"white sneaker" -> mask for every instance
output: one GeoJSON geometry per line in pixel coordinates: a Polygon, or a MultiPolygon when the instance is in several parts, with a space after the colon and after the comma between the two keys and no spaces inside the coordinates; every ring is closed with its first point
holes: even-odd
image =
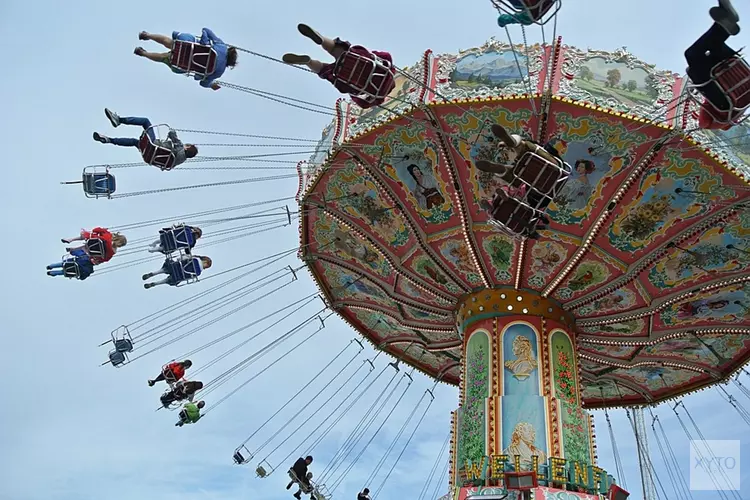
{"type": "Polygon", "coordinates": [[[113,127],[118,127],[120,124],[120,117],[114,112],[106,108],[105,109],[105,114],[110,121],[113,127]]]}

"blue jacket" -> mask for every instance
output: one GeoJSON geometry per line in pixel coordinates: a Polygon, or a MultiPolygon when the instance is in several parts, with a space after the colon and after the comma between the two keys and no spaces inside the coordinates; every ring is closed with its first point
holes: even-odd
{"type": "Polygon", "coordinates": [[[214,32],[208,28],[203,28],[200,39],[196,39],[195,35],[173,31],[172,36],[173,39],[187,41],[194,43],[199,43],[202,45],[211,46],[215,51],[217,55],[214,71],[210,74],[205,76],[199,75],[195,75],[195,79],[200,81],[200,85],[206,88],[210,87],[214,81],[222,76],[226,69],[227,63],[227,53],[229,46],[216,36],[214,32]]]}

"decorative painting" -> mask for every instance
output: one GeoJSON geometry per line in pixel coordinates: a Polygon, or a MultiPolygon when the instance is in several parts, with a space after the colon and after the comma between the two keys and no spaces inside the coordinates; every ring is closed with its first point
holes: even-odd
{"type": "Polygon", "coordinates": [[[504,387],[503,396],[514,395],[540,395],[540,363],[537,332],[527,324],[513,324],[504,331],[502,338],[503,366],[504,373],[503,380],[504,387]]]}
{"type": "Polygon", "coordinates": [[[374,273],[387,280],[393,276],[393,272],[389,264],[367,240],[360,239],[357,235],[328,215],[325,211],[319,210],[316,214],[316,219],[313,227],[318,253],[329,253],[334,255],[338,258],[374,273]]]}
{"type": "Polygon", "coordinates": [[[673,358],[704,365],[716,366],[719,362],[717,355],[726,360],[738,358],[747,348],[750,341],[750,335],[736,334],[700,334],[700,341],[690,335],[666,340],[654,345],[645,347],[638,355],[646,357],[656,357],[673,358]]]}
{"type": "Polygon", "coordinates": [[[580,240],[560,233],[548,232],[549,237],[535,242],[527,250],[527,268],[523,270],[526,283],[529,287],[540,289],[547,285],[569,260],[580,244],[580,240]]]}
{"type": "Polygon", "coordinates": [[[669,113],[668,103],[674,99],[674,87],[678,76],[668,71],[661,71],[637,59],[624,48],[611,52],[592,50],[584,51],[566,46],[561,63],[563,77],[560,82],[559,93],[576,100],[580,100],[622,112],[631,113],[650,117],[656,120],[665,120],[665,113],[669,113]]]}
{"type": "Polygon", "coordinates": [[[329,291],[336,301],[354,300],[355,301],[375,303],[387,307],[395,309],[395,304],[391,298],[377,285],[370,280],[354,272],[327,262],[318,261],[318,265],[322,268],[324,277],[329,287],[329,291]]]}
{"type": "Polygon", "coordinates": [[[712,151],[719,154],[724,159],[732,164],[741,171],[744,172],[746,177],[750,179],[750,144],[747,139],[750,135],[750,126],[744,123],[740,123],[727,130],[716,130],[702,129],[699,131],[695,131],[691,134],[697,137],[702,143],[709,144],[712,151]]]}
{"type": "Polygon", "coordinates": [[[688,385],[705,376],[705,373],[672,367],[667,368],[660,366],[640,366],[624,369],[617,369],[612,372],[611,376],[632,381],[654,393],[666,390],[671,390],[688,385]]]}
{"type": "Polygon", "coordinates": [[[645,335],[646,325],[646,321],[642,318],[637,319],[617,322],[602,325],[590,326],[584,326],[580,328],[583,333],[594,335],[611,336],[632,336],[645,335]]]}
{"type": "Polygon", "coordinates": [[[564,332],[558,330],[552,334],[550,344],[550,354],[552,358],[554,387],[554,395],[560,400],[567,403],[572,406],[578,406],[578,375],[573,345],[569,336],[564,332]]]}
{"type": "Polygon", "coordinates": [[[331,150],[334,144],[334,142],[338,120],[336,119],[322,130],[321,140],[317,145],[313,154],[308,161],[308,164],[314,169],[319,167],[326,161],[331,150]]]}
{"type": "Polygon", "coordinates": [[[588,258],[579,263],[564,283],[565,285],[556,290],[555,296],[563,300],[568,300],[581,295],[610,280],[612,276],[612,273],[608,266],[599,260],[592,258],[588,258]]]}
{"type": "Polygon", "coordinates": [[[385,242],[387,246],[397,248],[406,246],[410,241],[410,234],[403,220],[393,211],[393,207],[382,197],[377,186],[372,178],[368,175],[352,160],[347,160],[343,164],[336,163],[326,185],[325,196],[328,203],[344,214],[359,220],[363,229],[372,233],[385,242]]]}
{"type": "Polygon", "coordinates": [[[693,285],[710,275],[714,278],[721,274],[734,272],[750,267],[750,213],[748,217],[736,216],[723,226],[709,228],[692,241],[680,244],[648,270],[647,275],[648,282],[657,293],[666,290],[672,293],[677,289],[693,285]]]}
{"type": "Polygon", "coordinates": [[[413,330],[400,324],[399,322],[387,315],[377,311],[373,311],[358,309],[349,309],[358,322],[359,321],[366,331],[374,332],[379,342],[386,341],[390,338],[395,337],[413,337],[416,341],[418,338],[413,330]]]}
{"type": "Polygon", "coordinates": [[[488,334],[482,331],[475,331],[467,343],[464,382],[464,399],[463,404],[459,411],[461,415],[458,430],[458,443],[457,462],[461,468],[467,461],[478,463],[486,453],[486,400],[489,396],[490,374],[490,339],[488,334]]]}
{"type": "Polygon", "coordinates": [[[451,308],[451,302],[446,299],[424,291],[419,288],[410,281],[402,276],[399,276],[396,282],[395,291],[400,295],[414,300],[425,305],[441,308],[451,308]]]}
{"type": "Polygon", "coordinates": [[[450,293],[461,293],[461,289],[436,265],[432,258],[423,251],[419,250],[410,257],[405,264],[409,268],[426,281],[440,289],[444,290],[450,293]]]}
{"type": "Polygon", "coordinates": [[[466,241],[461,237],[454,237],[437,243],[437,249],[448,264],[461,276],[463,276],[468,283],[474,285],[480,285],[482,280],[477,269],[474,265],[466,241]]]}
{"type": "Polygon", "coordinates": [[[606,357],[624,360],[630,360],[640,348],[640,346],[619,345],[621,344],[614,345],[582,342],[579,347],[579,350],[606,357]]]}
{"type": "Polygon", "coordinates": [[[509,236],[499,233],[483,233],[475,232],[477,240],[481,242],[481,246],[489,261],[495,279],[500,282],[505,282],[511,280],[512,276],[510,270],[515,263],[515,255],[516,249],[514,240],[509,236]]]}
{"type": "Polygon", "coordinates": [[[563,454],[567,460],[580,462],[586,464],[592,464],[590,449],[591,429],[589,423],[589,414],[578,405],[569,403],[565,401],[561,401],[560,408],[560,417],[562,430],[563,450],[563,454]]]}
{"type": "Polygon", "coordinates": [[[603,190],[614,188],[611,180],[634,166],[643,151],[642,145],[648,141],[649,137],[647,133],[628,130],[624,124],[605,115],[595,116],[588,112],[575,116],[572,112],[580,110],[574,108],[570,111],[560,111],[554,114],[555,129],[551,129],[549,141],[563,157],[572,169],[571,177],[555,197],[548,211],[550,218],[561,224],[568,225],[576,225],[587,219],[596,202],[605,198],[603,190]]]}
{"type": "Polygon", "coordinates": [[[576,310],[577,317],[598,316],[619,313],[632,308],[638,304],[638,295],[633,286],[622,287],[576,310]]]}
{"type": "Polygon", "coordinates": [[[540,44],[514,50],[509,44],[492,39],[481,47],[464,51],[457,55],[441,55],[438,59],[437,86],[436,95],[447,99],[477,97],[493,95],[535,94],[540,84],[539,78],[544,64],[543,58],[544,52],[540,44]]]}
{"type": "Polygon", "coordinates": [[[582,397],[587,401],[594,403],[595,402],[605,400],[620,400],[624,397],[640,396],[639,394],[628,387],[621,384],[616,384],[611,380],[609,381],[593,382],[584,385],[582,397]]]}
{"type": "Polygon", "coordinates": [[[507,395],[500,398],[499,411],[501,416],[502,442],[501,446],[502,454],[512,457],[519,454],[522,469],[529,470],[532,463],[532,457],[537,456],[540,463],[545,463],[548,457],[547,438],[547,409],[545,397],[532,395],[507,395]]]}
{"type": "Polygon", "coordinates": [[[434,326],[443,326],[449,328],[452,326],[453,320],[451,315],[447,314],[441,314],[434,312],[428,312],[405,305],[399,305],[404,314],[404,319],[412,321],[431,324],[434,326]]]}
{"type": "Polygon", "coordinates": [[[659,313],[660,322],[669,327],[695,325],[706,323],[721,323],[725,324],[736,323],[747,323],[750,318],[750,281],[746,283],[729,287],[722,289],[703,292],[693,296],[689,300],[673,304],[659,313]]]}
{"type": "Polygon", "coordinates": [[[606,233],[610,245],[624,253],[641,252],[658,238],[663,238],[672,226],[706,216],[723,202],[736,196],[735,189],[725,183],[724,177],[707,168],[705,164],[697,159],[689,157],[690,152],[684,152],[674,149],[668,149],[658,162],[640,178],[637,187],[631,188],[636,195],[620,204],[615,216],[606,233]],[[695,191],[707,194],[694,195],[695,191]]]}
{"type": "Polygon", "coordinates": [[[599,373],[604,369],[608,368],[607,366],[600,363],[601,362],[593,361],[588,358],[580,358],[579,363],[582,370],[595,374],[599,373]]]}

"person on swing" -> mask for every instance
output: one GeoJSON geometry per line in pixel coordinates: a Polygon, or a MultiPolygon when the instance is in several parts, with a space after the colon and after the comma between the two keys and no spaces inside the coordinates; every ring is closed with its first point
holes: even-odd
{"type": "Polygon", "coordinates": [[[353,101],[363,109],[368,109],[380,105],[385,101],[385,97],[396,87],[393,77],[395,70],[392,65],[392,57],[390,53],[382,51],[370,51],[365,47],[351,44],[338,38],[334,40],[323,36],[305,24],[298,24],[298,31],[318,45],[336,59],[334,63],[324,63],[309,56],[289,53],[284,54],[282,59],[285,63],[295,65],[305,65],[322,79],[329,81],[342,93],[350,95],[353,101]],[[372,61],[374,55],[387,63],[390,77],[383,87],[379,89],[378,95],[372,95],[367,98],[361,96],[362,92],[350,83],[337,79],[334,70],[348,52],[355,53],[363,58],[372,61]]]}
{"type": "MultiPolygon", "coordinates": [[[[174,166],[184,163],[187,159],[195,157],[198,153],[198,149],[195,145],[189,144],[183,144],[174,130],[170,130],[166,139],[160,140],[156,139],[150,120],[144,117],[122,117],[105,107],[105,114],[114,128],[122,124],[127,125],[141,126],[155,145],[169,149],[174,155],[174,166]]],[[[93,139],[98,142],[105,144],[111,144],[126,147],[139,147],[139,139],[135,138],[111,138],[94,131],[93,139]]]]}
{"type": "Polygon", "coordinates": [[[214,71],[207,75],[196,73],[194,77],[202,87],[219,91],[220,87],[215,81],[220,78],[228,67],[232,69],[236,66],[238,53],[236,48],[225,43],[209,28],[203,28],[201,37],[197,38],[192,34],[173,31],[171,37],[164,35],[150,33],[143,31],[139,33],[139,40],[149,40],[157,42],[170,51],[162,53],[154,53],[146,51],[143,47],[137,47],[134,51],[135,55],[146,58],[154,62],[166,64],[173,72],[181,74],[186,72],[171,65],[172,49],[176,40],[199,44],[212,47],[216,53],[216,58],[214,71]]]}

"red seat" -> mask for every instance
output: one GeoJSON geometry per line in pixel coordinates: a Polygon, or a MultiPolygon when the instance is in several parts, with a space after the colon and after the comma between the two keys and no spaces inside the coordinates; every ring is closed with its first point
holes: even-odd
{"type": "Polygon", "coordinates": [[[497,197],[492,201],[491,215],[493,223],[502,227],[517,236],[522,236],[531,233],[539,219],[539,213],[528,205],[514,198],[497,197]]]}
{"type": "Polygon", "coordinates": [[[171,52],[170,65],[183,71],[205,76],[213,73],[215,68],[217,54],[215,50],[209,46],[191,42],[179,40],[174,40],[171,52]]]}
{"type": "Polygon", "coordinates": [[[162,170],[170,170],[173,168],[175,159],[174,155],[171,150],[164,147],[155,145],[151,140],[147,132],[145,130],[140,138],[138,147],[142,155],[143,160],[148,164],[159,168],[162,170]]]}
{"type": "Polygon", "coordinates": [[[554,198],[557,193],[565,184],[570,176],[571,168],[561,160],[551,162],[546,158],[535,152],[526,152],[516,163],[513,172],[514,176],[543,195],[549,196],[554,198]]]}
{"type": "Polygon", "coordinates": [[[395,87],[394,75],[395,70],[390,62],[375,55],[363,48],[355,46],[351,48],[339,58],[333,71],[333,78],[351,88],[350,93],[366,101],[371,102],[383,99],[388,96],[395,87]]]}

